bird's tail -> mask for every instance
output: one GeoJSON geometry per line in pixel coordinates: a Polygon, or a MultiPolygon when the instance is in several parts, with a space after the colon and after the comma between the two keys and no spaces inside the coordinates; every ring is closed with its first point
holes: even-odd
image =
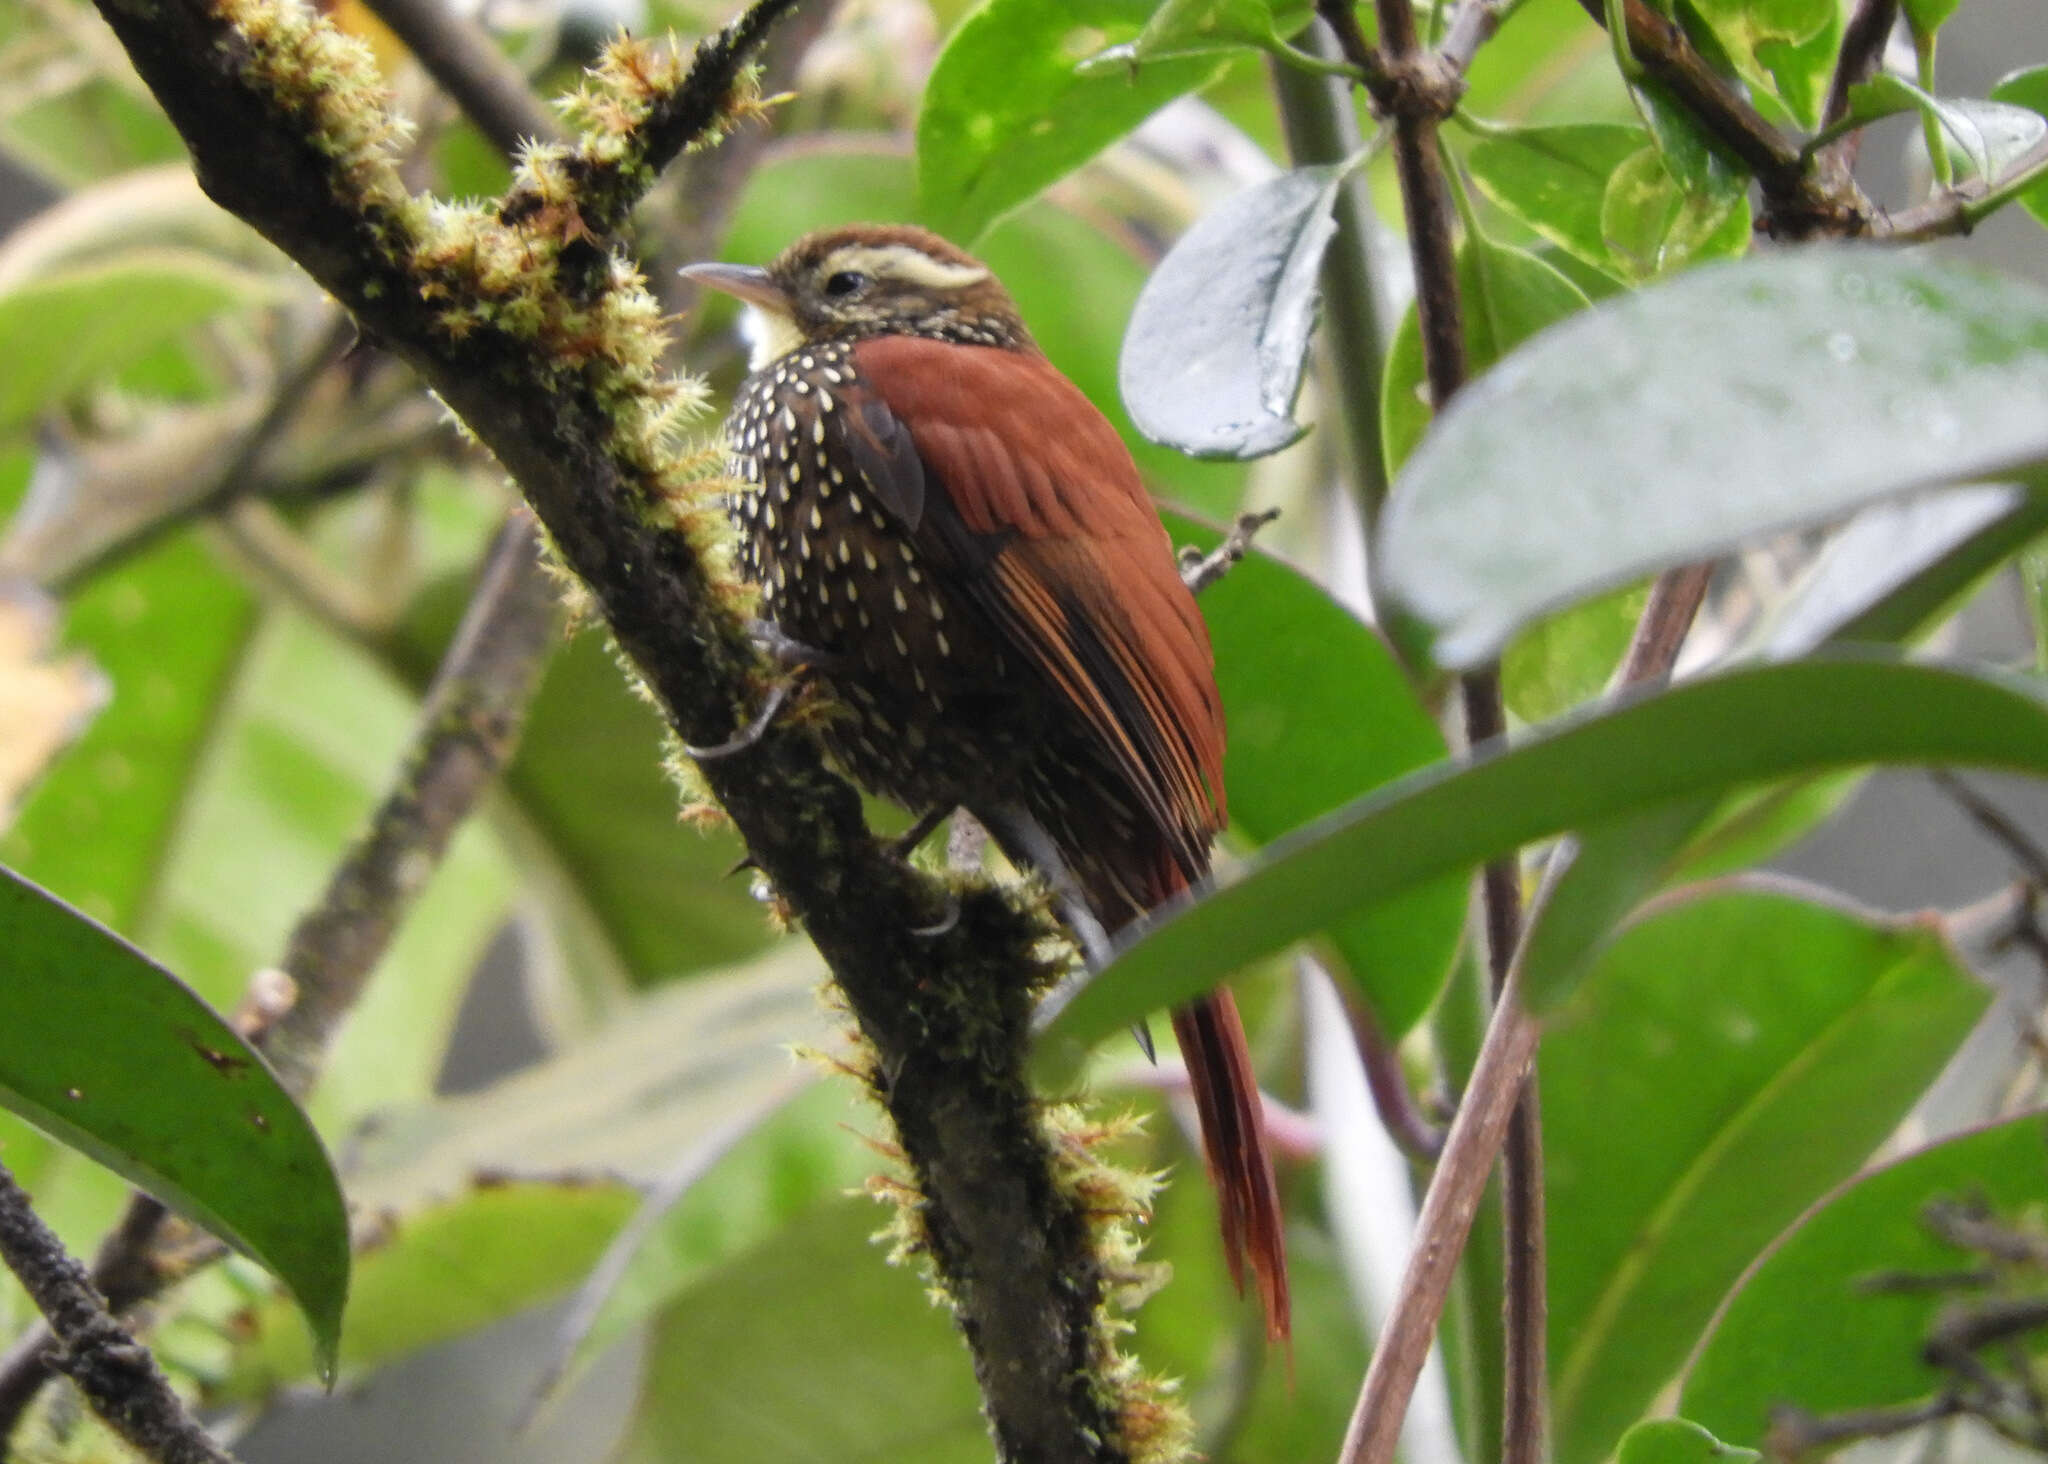
{"type": "MultiPolygon", "coordinates": [[[[1221,1232],[1228,1268],[1240,1294],[1244,1292],[1247,1264],[1256,1283],[1271,1342],[1290,1337],[1291,1317],[1283,1221],[1258,1087],[1241,1018],[1229,988],[1220,987],[1171,1013],[1195,1101],[1207,1169],[1219,1200],[1221,1232]]],[[[1067,865],[1058,846],[1035,815],[1014,808],[975,811],[1005,849],[1081,895],[1088,910],[1109,934],[1190,887],[1189,855],[1177,856],[1163,840],[1085,848],[1079,867],[1067,865]]]]}
{"type": "Polygon", "coordinates": [[[1228,987],[1220,987],[1172,1012],[1172,1023],[1183,1055],[1198,1116],[1208,1171],[1219,1200],[1222,1238],[1231,1277],[1242,1295],[1247,1261],[1257,1285],[1269,1341],[1287,1340],[1291,1324],[1283,1222],[1258,1089],[1246,1037],[1235,1001],[1228,987]]]}

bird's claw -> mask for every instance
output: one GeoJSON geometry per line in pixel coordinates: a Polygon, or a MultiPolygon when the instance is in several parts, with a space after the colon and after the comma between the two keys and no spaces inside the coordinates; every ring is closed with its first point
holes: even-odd
{"type": "Polygon", "coordinates": [[[911,927],[910,934],[925,939],[936,939],[949,933],[958,925],[961,914],[961,902],[956,893],[946,891],[947,908],[940,920],[929,925],[911,927]]]}
{"type": "Polygon", "coordinates": [[[751,721],[732,737],[720,743],[705,746],[683,743],[683,751],[696,761],[710,761],[728,757],[753,747],[760,741],[787,700],[791,690],[791,681],[775,683],[761,709],[751,721]]]}

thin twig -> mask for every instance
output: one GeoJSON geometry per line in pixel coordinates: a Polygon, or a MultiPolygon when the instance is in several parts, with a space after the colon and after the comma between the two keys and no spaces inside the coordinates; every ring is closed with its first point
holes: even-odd
{"type": "Polygon", "coordinates": [[[1668,678],[1701,607],[1717,566],[1710,561],[1671,570],[1655,580],[1616,676],[1616,685],[1639,688],[1660,684],[1668,678]]]}
{"type": "MultiPolygon", "coordinates": [[[[1899,0],[1858,0],[1857,9],[1845,28],[1836,66],[1823,115],[1823,129],[1838,123],[1848,115],[1850,89],[1877,74],[1899,14],[1899,0]]],[[[1845,152],[1845,162],[1854,159],[1852,150],[1845,152]]]]}
{"type": "MultiPolygon", "coordinates": [[[[1502,1157],[1502,1224],[1505,1294],[1503,1300],[1504,1365],[1503,1458],[1506,1464],[1535,1464],[1543,1457],[1547,1392],[1547,1291],[1542,1148],[1539,1099],[1532,1071],[1508,1125],[1502,1157]]],[[[1519,862],[1513,857],[1490,862],[1481,870],[1480,887],[1488,969],[1495,1003],[1503,1002],[1524,929],[1519,862]]],[[[1461,677],[1460,690],[1468,741],[1474,747],[1497,743],[1506,734],[1505,709],[1497,668],[1490,668],[1461,677]]]]}
{"type": "Polygon", "coordinates": [[[296,999],[267,1031],[261,1046],[287,1089],[301,1097],[312,1088],[336,1029],[356,1003],[371,974],[453,837],[512,754],[560,622],[557,590],[543,568],[532,522],[521,512],[505,523],[485,560],[480,582],[423,703],[414,740],[403,758],[393,787],[373,815],[368,828],[336,868],[319,903],[302,917],[289,938],[281,967],[296,987],[296,999]]]}
{"type": "MultiPolygon", "coordinates": [[[[1390,89],[1381,104],[1391,111],[1394,153],[1415,270],[1418,326],[1433,409],[1442,413],[1468,375],[1454,239],[1454,211],[1437,137],[1438,120],[1454,105],[1461,83],[1430,72],[1442,62],[1422,52],[1409,0],[1375,0],[1386,73],[1415,83],[1390,89]]],[[[1537,1464],[1545,1452],[1546,1344],[1547,1311],[1540,1123],[1534,1082],[1524,1082],[1507,1129],[1503,1169],[1503,1223],[1506,1287],[1504,1312],[1506,1369],[1502,1435],[1506,1464],[1537,1464]]],[[[1487,864],[1479,886],[1489,967],[1497,1005],[1502,999],[1522,930],[1519,870],[1513,857],[1487,864]]],[[[1505,735],[1505,713],[1497,672],[1483,669],[1460,680],[1468,740],[1475,747],[1505,735]]],[[[1318,7],[1355,64],[1357,25],[1345,0],[1333,0],[1318,7]]],[[[1425,1224],[1420,1232],[1433,1247],[1440,1233],[1425,1224]]]]}
{"type": "Polygon", "coordinates": [[[368,7],[406,46],[434,80],[502,154],[515,157],[528,141],[560,142],[565,134],[553,113],[535,96],[523,72],[474,21],[441,0],[367,0],[368,7]]]}
{"type": "Polygon", "coordinates": [[[1876,219],[1869,228],[1872,236],[1894,243],[1905,244],[1970,233],[1979,222],[2048,175],[2048,137],[2012,160],[1996,180],[1969,179],[1930,202],[1876,219]]]}
{"type": "Polygon", "coordinates": [[[1386,1038],[1372,1014],[1343,982],[1331,982],[1348,1018],[1375,1111],[1388,1134],[1408,1157],[1420,1163],[1434,1163],[1442,1156],[1447,1132],[1424,1115],[1403,1073],[1398,1051],[1386,1038]]]}
{"type": "Polygon", "coordinates": [[[1384,1464],[1393,1458],[1410,1397],[1428,1355],[1463,1246],[1535,1056],[1538,1026],[1519,1001],[1519,971],[1513,971],[1495,1007],[1463,1101],[1452,1123],[1440,1160],[1425,1194],[1415,1230],[1425,1241],[1412,1252],[1387,1324],[1376,1341],[1369,1368],[1339,1456],[1340,1464],[1384,1464]]]}
{"type": "Polygon", "coordinates": [[[48,1358],[50,1366],[70,1377],[102,1420],[146,1458],[162,1464],[234,1464],[184,1407],[149,1353],[114,1320],[83,1267],[39,1218],[11,1172],[0,1164],[0,1254],[44,1316],[59,1346],[48,1358]]]}
{"type": "MultiPolygon", "coordinates": [[[[1403,1418],[1427,1354],[1492,1164],[1506,1141],[1512,1112],[1535,1054],[1538,1036],[1535,1021],[1520,1006],[1519,991],[1528,949],[1527,938],[1572,861],[1561,854],[1549,862],[1491,1016],[1482,1047],[1425,1197],[1416,1232],[1427,1240],[1411,1257],[1388,1322],[1378,1341],[1340,1456],[1340,1464],[1389,1464],[1403,1418]]],[[[1701,574],[1698,566],[1667,573],[1654,588],[1624,661],[1638,684],[1653,684],[1667,677],[1682,645],[1687,618],[1678,612],[1690,601],[1696,614],[1698,599],[1685,588],[1701,574]]]]}
{"type": "Polygon", "coordinates": [[[2029,883],[2042,890],[2048,890],[2048,850],[2008,814],[1949,769],[1936,767],[1928,772],[1931,780],[1969,815],[1980,828],[2005,849],[2019,866],[2029,883]]]}
{"type": "Polygon", "coordinates": [[[1257,532],[1281,516],[1280,508],[1239,514],[1225,538],[1214,550],[1206,554],[1192,546],[1184,547],[1178,555],[1182,580],[1191,593],[1199,594],[1220,580],[1246,556],[1257,532]]]}
{"type": "Polygon", "coordinates": [[[1810,1453],[1835,1449],[1846,1443],[1891,1437],[1955,1416],[1964,1411],[1962,1400],[1945,1391],[1929,1401],[1897,1408],[1861,1410],[1822,1418],[1800,1409],[1781,1406],[1772,1410],[1765,1446],[1766,1456],[1774,1460],[1793,1460],[1810,1453]]]}

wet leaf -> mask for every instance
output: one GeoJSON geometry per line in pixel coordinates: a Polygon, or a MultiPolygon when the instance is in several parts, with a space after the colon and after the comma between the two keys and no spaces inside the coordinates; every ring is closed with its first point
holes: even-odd
{"type": "Polygon", "coordinates": [[[1397,630],[1450,667],[1489,660],[1518,626],[1541,613],[1669,566],[1708,558],[1762,534],[1828,521],[1902,490],[2008,474],[2048,459],[2048,296],[2034,288],[1926,258],[1851,247],[1801,250],[1696,271],[1589,311],[1551,330],[1466,388],[1405,467],[1383,519],[1375,584],[1397,630]]]}
{"type": "Polygon", "coordinates": [[[1305,430],[1292,419],[1319,302],[1318,278],[1322,257],[1336,226],[1332,211],[1349,168],[1337,164],[1296,169],[1243,192],[1206,214],[1172,249],[1140,294],[1124,340],[1119,372],[1120,391],[1137,427],[1150,439],[1197,456],[1245,459],[1272,453],[1295,442],[1305,430]]]}

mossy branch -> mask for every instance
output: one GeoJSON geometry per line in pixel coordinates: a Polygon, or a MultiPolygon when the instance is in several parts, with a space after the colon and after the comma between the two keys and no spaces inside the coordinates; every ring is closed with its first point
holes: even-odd
{"type": "MultiPolygon", "coordinates": [[[[99,7],[188,145],[203,189],[289,254],[352,313],[367,337],[410,364],[517,481],[564,565],[585,585],[624,655],[685,744],[722,742],[761,698],[766,671],[742,629],[743,595],[720,570],[724,534],[713,458],[681,448],[680,430],[703,405],[701,384],[661,375],[661,312],[614,238],[636,200],[681,148],[706,141],[752,104],[745,62],[788,0],[763,0],[684,64],[661,48],[622,42],[570,110],[579,141],[531,149],[506,200],[489,210],[409,196],[396,171],[397,124],[360,50],[288,0],[98,0],[99,7]]],[[[1025,1085],[1021,1062],[1034,998],[1048,979],[1046,918],[1031,902],[980,884],[952,891],[894,858],[867,831],[857,794],[828,770],[802,727],[782,722],[744,752],[701,765],[702,779],[745,837],[753,858],[823,953],[876,1055],[871,1082],[892,1116],[918,1192],[903,1238],[930,1257],[970,1345],[1001,1457],[1018,1462],[1160,1458],[1177,1450],[1181,1415],[1128,1375],[1103,1309],[1121,1261],[1095,1218],[1069,1130],[1055,1131],[1025,1085]],[[960,916],[940,935],[921,935],[952,901],[960,916]]]]}

